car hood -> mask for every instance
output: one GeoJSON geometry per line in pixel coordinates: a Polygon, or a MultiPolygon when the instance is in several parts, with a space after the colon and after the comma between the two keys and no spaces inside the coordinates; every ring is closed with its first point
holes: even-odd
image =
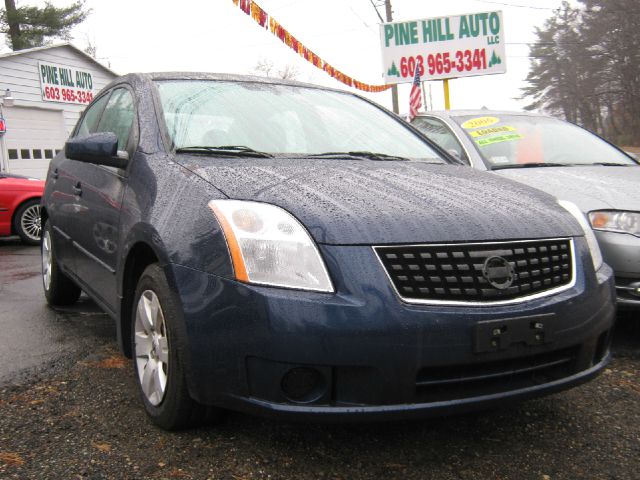
{"type": "Polygon", "coordinates": [[[304,159],[206,159],[182,155],[181,164],[212,184],[230,198],[259,201],[277,205],[292,213],[305,225],[317,242],[331,244],[373,244],[472,241],[543,238],[582,235],[580,228],[571,216],[559,207],[553,198],[523,185],[465,167],[417,162],[385,162],[364,160],[304,159]]]}
{"type": "Polygon", "coordinates": [[[610,209],[640,211],[640,167],[633,166],[625,167],[597,166],[576,166],[572,167],[554,167],[515,169],[507,169],[496,171],[499,175],[539,189],[561,199],[568,200],[574,203],[584,212],[600,209],[610,209]]]}

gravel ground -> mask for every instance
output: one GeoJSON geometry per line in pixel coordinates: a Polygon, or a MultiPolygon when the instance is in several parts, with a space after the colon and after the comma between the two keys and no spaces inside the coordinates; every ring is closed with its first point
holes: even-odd
{"type": "Polygon", "coordinates": [[[25,384],[0,388],[0,479],[297,479],[316,478],[339,479],[389,478],[416,479],[639,479],[640,472],[640,324],[629,316],[619,323],[614,344],[615,359],[606,371],[594,381],[570,391],[500,410],[433,420],[355,425],[323,425],[286,423],[230,413],[218,424],[178,433],[166,433],[151,425],[143,413],[129,363],[116,351],[115,342],[107,339],[90,355],[79,358],[63,371],[53,370],[25,384]]]}

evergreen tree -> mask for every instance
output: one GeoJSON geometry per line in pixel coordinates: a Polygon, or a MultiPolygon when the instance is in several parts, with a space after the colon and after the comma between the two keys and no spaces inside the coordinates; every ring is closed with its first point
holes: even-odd
{"type": "Polygon", "coordinates": [[[541,108],[562,116],[572,122],[579,123],[592,130],[601,130],[600,110],[598,99],[599,95],[600,81],[595,81],[603,63],[600,55],[589,51],[582,29],[582,14],[580,10],[571,8],[567,1],[563,4],[545,24],[542,29],[536,29],[537,41],[531,48],[531,69],[527,78],[528,86],[523,89],[524,96],[534,98],[533,102],[525,108],[530,110],[541,108]]]}
{"type": "Polygon", "coordinates": [[[602,99],[607,111],[606,129],[611,139],[618,143],[640,145],[640,6],[637,0],[581,0],[585,7],[583,18],[585,37],[590,45],[591,53],[598,55],[606,61],[604,68],[600,69],[600,81],[602,85],[602,99]]]}
{"type": "Polygon", "coordinates": [[[542,28],[536,29],[537,40],[531,48],[531,66],[523,96],[533,100],[525,109],[543,109],[603,134],[616,143],[640,145],[640,9],[636,0],[581,0],[582,8],[574,9],[565,1],[542,28]]]}
{"type": "Polygon", "coordinates": [[[84,0],[79,0],[67,7],[57,8],[47,1],[44,7],[22,6],[16,6],[15,0],[5,0],[5,8],[0,14],[0,30],[7,35],[7,43],[14,51],[46,45],[54,38],[68,39],[71,29],[76,25],[84,21],[90,12],[84,9],[84,0]]]}

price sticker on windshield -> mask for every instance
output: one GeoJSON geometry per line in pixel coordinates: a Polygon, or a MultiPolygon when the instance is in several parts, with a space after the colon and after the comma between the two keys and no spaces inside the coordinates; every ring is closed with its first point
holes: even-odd
{"type": "Polygon", "coordinates": [[[471,136],[475,138],[482,137],[498,133],[507,132],[511,132],[515,131],[515,128],[511,126],[500,126],[498,127],[484,128],[469,132],[471,136]]]}
{"type": "Polygon", "coordinates": [[[484,116],[486,117],[480,117],[471,119],[464,122],[461,126],[465,129],[474,129],[482,127],[487,127],[495,124],[501,121],[495,117],[484,116]]]}
{"type": "Polygon", "coordinates": [[[480,138],[476,140],[477,145],[481,147],[497,143],[519,140],[523,138],[522,134],[516,133],[494,136],[486,138],[480,138]]]}

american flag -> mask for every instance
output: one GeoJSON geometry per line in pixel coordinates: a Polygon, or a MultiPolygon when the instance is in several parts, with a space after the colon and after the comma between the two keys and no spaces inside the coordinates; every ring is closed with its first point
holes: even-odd
{"type": "Polygon", "coordinates": [[[410,94],[409,111],[408,121],[412,121],[418,113],[418,109],[422,106],[421,87],[419,69],[416,65],[415,74],[410,94]]]}

